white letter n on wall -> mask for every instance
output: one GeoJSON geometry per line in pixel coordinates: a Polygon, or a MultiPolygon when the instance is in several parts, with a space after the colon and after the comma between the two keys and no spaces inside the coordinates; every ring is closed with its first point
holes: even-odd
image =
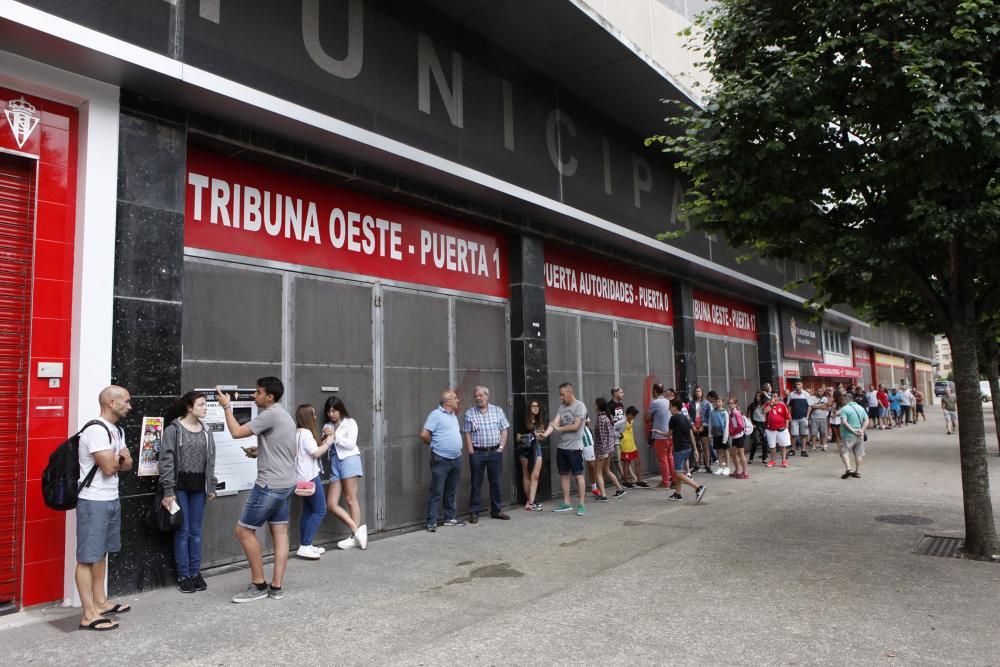
{"type": "Polygon", "coordinates": [[[319,24],[320,0],[302,0],[302,29],[304,45],[308,54],[315,64],[329,73],[339,78],[350,79],[357,77],[361,72],[363,64],[364,29],[363,0],[350,0],[348,7],[347,44],[346,54],[343,59],[338,60],[327,54],[320,41],[319,24]]]}
{"type": "Polygon", "coordinates": [[[458,52],[452,51],[452,84],[449,86],[433,44],[430,38],[422,32],[418,32],[417,40],[418,48],[418,109],[424,113],[431,115],[430,89],[430,78],[433,74],[434,81],[440,94],[451,123],[458,128],[464,128],[463,101],[462,57],[458,52]]]}

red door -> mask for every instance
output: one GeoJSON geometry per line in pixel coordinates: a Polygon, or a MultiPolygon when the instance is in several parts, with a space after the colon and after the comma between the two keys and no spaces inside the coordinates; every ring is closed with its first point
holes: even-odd
{"type": "Polygon", "coordinates": [[[21,572],[24,526],[24,506],[26,466],[26,417],[33,244],[34,160],[0,154],[0,386],[6,399],[0,401],[0,609],[19,606],[21,593],[21,572]]]}

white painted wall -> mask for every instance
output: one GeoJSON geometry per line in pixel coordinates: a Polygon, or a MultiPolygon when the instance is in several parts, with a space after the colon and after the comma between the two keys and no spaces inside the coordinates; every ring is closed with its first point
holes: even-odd
{"type": "Polygon", "coordinates": [[[613,31],[618,31],[632,47],[669,75],[697,98],[702,97],[710,79],[704,70],[697,67],[698,55],[685,48],[686,38],[679,36],[679,32],[692,24],[694,18],[710,4],[707,0],[572,0],[576,4],[597,14],[613,31]]]}

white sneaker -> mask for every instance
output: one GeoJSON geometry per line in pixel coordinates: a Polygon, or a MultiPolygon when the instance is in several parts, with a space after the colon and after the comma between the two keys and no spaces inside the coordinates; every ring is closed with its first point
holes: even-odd
{"type": "Polygon", "coordinates": [[[354,536],[357,541],[358,545],[362,550],[366,550],[368,541],[367,526],[362,524],[357,530],[354,536]]]}
{"type": "Polygon", "coordinates": [[[315,545],[312,545],[314,550],[315,550],[321,555],[326,552],[326,549],[323,547],[315,545]]]}
{"type": "Polygon", "coordinates": [[[315,560],[320,558],[321,554],[317,549],[310,545],[302,545],[297,549],[296,555],[301,558],[315,560]]]}
{"type": "Polygon", "coordinates": [[[730,474],[730,470],[729,468],[725,466],[721,468],[720,473],[721,475],[725,476],[729,476],[730,474]]]}
{"type": "Polygon", "coordinates": [[[355,548],[358,546],[358,541],[353,536],[337,542],[337,547],[344,550],[355,548]]]}
{"type": "Polygon", "coordinates": [[[722,473],[722,468],[718,466],[714,466],[710,468],[712,474],[717,475],[721,475],[722,473]]]}

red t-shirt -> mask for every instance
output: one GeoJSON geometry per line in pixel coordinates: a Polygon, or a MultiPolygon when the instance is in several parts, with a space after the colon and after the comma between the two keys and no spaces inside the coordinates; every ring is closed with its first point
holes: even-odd
{"type": "Polygon", "coordinates": [[[766,414],[765,426],[767,430],[780,430],[786,428],[791,418],[789,411],[785,403],[781,402],[776,402],[766,414]]]}
{"type": "Polygon", "coordinates": [[[884,391],[877,391],[877,397],[880,404],[882,408],[888,408],[889,404],[888,393],[884,391]]]}

